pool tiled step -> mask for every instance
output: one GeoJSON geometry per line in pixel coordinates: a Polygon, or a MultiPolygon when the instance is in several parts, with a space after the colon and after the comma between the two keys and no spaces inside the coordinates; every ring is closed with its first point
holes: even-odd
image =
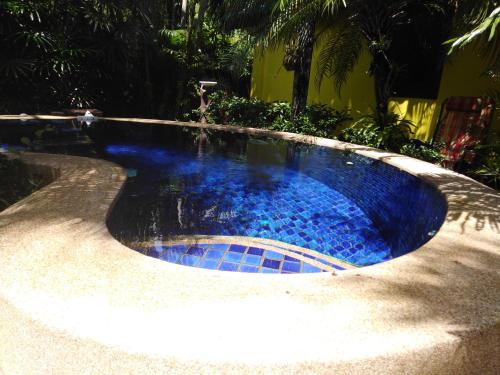
{"type": "Polygon", "coordinates": [[[148,246],[133,246],[133,248],[149,256],[165,261],[181,265],[215,270],[235,272],[289,274],[328,272],[334,270],[343,270],[343,268],[320,257],[315,257],[309,254],[297,252],[295,257],[289,252],[281,252],[279,248],[275,251],[254,246],[235,244],[170,244],[157,242],[148,246]]]}

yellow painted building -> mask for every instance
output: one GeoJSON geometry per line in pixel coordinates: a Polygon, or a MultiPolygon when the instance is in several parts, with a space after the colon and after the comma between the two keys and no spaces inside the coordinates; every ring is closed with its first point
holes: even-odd
{"type": "MultiPolygon", "coordinates": [[[[402,115],[416,124],[415,137],[424,140],[430,140],[433,136],[443,100],[450,96],[483,96],[494,90],[500,91],[499,85],[484,75],[486,64],[477,51],[470,47],[452,55],[445,64],[441,80],[438,98],[434,100],[430,100],[411,98],[393,98],[390,103],[390,109],[402,115]]],[[[308,100],[308,104],[326,104],[338,110],[349,108],[354,118],[369,113],[374,106],[375,100],[373,84],[373,80],[367,73],[370,63],[370,55],[365,52],[339,93],[331,79],[325,79],[319,89],[315,79],[317,68],[317,54],[314,53],[308,100]]],[[[282,64],[284,53],[283,49],[269,50],[257,53],[253,67],[251,95],[268,102],[281,100],[291,101],[293,81],[293,73],[286,71],[282,64]]],[[[490,135],[500,134],[500,114],[497,110],[490,135]]]]}

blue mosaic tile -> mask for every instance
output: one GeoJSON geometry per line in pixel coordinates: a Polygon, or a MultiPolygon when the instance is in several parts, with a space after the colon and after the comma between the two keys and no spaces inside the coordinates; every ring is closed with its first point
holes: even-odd
{"type": "Polygon", "coordinates": [[[247,252],[247,254],[255,255],[260,256],[262,256],[264,252],[264,250],[253,247],[250,247],[247,252]]]}
{"type": "Polygon", "coordinates": [[[200,261],[201,258],[199,256],[189,255],[185,255],[179,260],[179,264],[180,264],[193,267],[198,265],[200,261]]]}
{"type": "Polygon", "coordinates": [[[321,269],[312,265],[305,263],[303,263],[302,268],[302,272],[305,273],[312,273],[321,272],[321,269]]]}
{"type": "Polygon", "coordinates": [[[238,270],[238,264],[231,263],[225,262],[224,262],[220,265],[219,270],[224,271],[230,271],[234,272],[238,270]]]}
{"type": "Polygon", "coordinates": [[[300,273],[300,263],[292,262],[284,261],[286,262],[283,262],[282,270],[284,271],[300,273]]]}
{"type": "Polygon", "coordinates": [[[321,263],[326,265],[331,266],[331,262],[328,261],[322,258],[316,257],[313,259],[321,263]]]}
{"type": "Polygon", "coordinates": [[[263,264],[262,262],[262,267],[270,268],[275,269],[279,269],[281,262],[279,261],[274,260],[270,259],[264,259],[263,264]]]}
{"type": "Polygon", "coordinates": [[[262,257],[254,255],[245,255],[242,262],[248,265],[253,265],[257,266],[261,264],[262,258],[262,257]]]}
{"type": "Polygon", "coordinates": [[[245,252],[246,248],[246,246],[236,245],[231,245],[229,249],[230,252],[243,253],[245,252]]]}
{"type": "Polygon", "coordinates": [[[240,263],[241,260],[243,256],[243,254],[239,253],[229,252],[228,251],[224,257],[224,261],[226,261],[236,263],[240,263]]]}
{"type": "Polygon", "coordinates": [[[266,268],[262,268],[261,271],[261,273],[279,273],[279,270],[275,269],[266,268]]]}
{"type": "Polygon", "coordinates": [[[286,261],[295,262],[299,262],[301,261],[297,259],[289,256],[285,256],[284,259],[286,261]]]}
{"type": "Polygon", "coordinates": [[[214,259],[216,260],[221,259],[225,252],[222,250],[208,250],[205,256],[206,259],[214,259]]]}
{"type": "Polygon", "coordinates": [[[159,259],[173,263],[177,263],[177,262],[183,253],[178,252],[171,249],[169,249],[160,255],[159,259]]]}
{"type": "Polygon", "coordinates": [[[219,261],[215,260],[207,259],[203,259],[199,265],[200,268],[210,269],[214,270],[219,268],[218,267],[219,261]]]}
{"type": "Polygon", "coordinates": [[[254,273],[258,273],[258,267],[245,265],[241,265],[239,271],[241,272],[254,273]]]}
{"type": "Polygon", "coordinates": [[[187,254],[199,256],[201,257],[201,256],[205,255],[206,250],[205,249],[200,247],[193,246],[188,249],[187,254]]]}
{"type": "Polygon", "coordinates": [[[280,261],[284,259],[284,255],[283,254],[272,251],[266,250],[263,256],[266,258],[274,260],[280,261]]]}

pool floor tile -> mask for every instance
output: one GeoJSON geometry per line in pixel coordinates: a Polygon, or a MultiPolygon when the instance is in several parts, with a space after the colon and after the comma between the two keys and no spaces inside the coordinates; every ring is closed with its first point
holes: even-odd
{"type": "Polygon", "coordinates": [[[197,266],[199,263],[201,258],[199,256],[191,255],[184,255],[180,260],[180,264],[188,266],[197,266]]]}
{"type": "Polygon", "coordinates": [[[238,270],[238,264],[232,263],[224,262],[220,265],[219,270],[224,271],[230,271],[234,272],[238,270]]]}
{"type": "Polygon", "coordinates": [[[161,255],[159,258],[160,259],[169,262],[173,263],[177,263],[181,255],[179,253],[168,250],[162,254],[161,255]]]}
{"type": "Polygon", "coordinates": [[[199,267],[207,269],[211,269],[214,270],[218,268],[219,261],[217,260],[205,259],[200,262],[199,267]]]}
{"type": "Polygon", "coordinates": [[[199,256],[203,256],[205,253],[207,251],[203,248],[195,246],[193,246],[188,249],[187,254],[199,256]]]}
{"type": "MultiPolygon", "coordinates": [[[[214,270],[218,269],[224,271],[258,273],[280,273],[284,274],[295,273],[313,273],[323,271],[319,268],[288,255],[285,255],[277,251],[266,250],[254,247],[247,247],[242,245],[216,244],[197,244],[195,245],[183,244],[181,245],[163,246],[159,245],[142,250],[146,255],[158,258],[161,260],[188,266],[197,267],[214,270]],[[162,253],[157,253],[160,249],[162,253]]],[[[295,250],[290,250],[283,248],[289,251],[309,258],[339,270],[345,269],[325,259],[295,250]]]]}
{"type": "Polygon", "coordinates": [[[321,269],[315,266],[305,263],[303,263],[302,270],[303,273],[314,273],[321,272],[321,269]]]}
{"type": "Polygon", "coordinates": [[[255,255],[245,255],[244,260],[243,258],[243,263],[249,265],[253,265],[258,266],[261,264],[262,258],[262,257],[255,255]]]}
{"type": "Polygon", "coordinates": [[[275,260],[280,261],[284,259],[284,254],[279,253],[272,251],[270,251],[268,250],[264,252],[264,256],[265,258],[275,260]]]}
{"type": "Polygon", "coordinates": [[[258,248],[252,247],[250,247],[247,252],[247,254],[255,255],[260,256],[262,256],[264,252],[264,250],[258,248]]]}
{"type": "Polygon", "coordinates": [[[224,254],[224,251],[220,250],[208,250],[205,256],[206,259],[213,259],[217,260],[222,258],[224,254]]]}
{"type": "Polygon", "coordinates": [[[239,271],[240,269],[240,272],[254,273],[258,273],[258,267],[245,265],[241,265],[239,271]]]}
{"type": "Polygon", "coordinates": [[[231,245],[229,249],[230,252],[240,253],[244,253],[247,248],[246,246],[238,245],[231,245]]]}
{"type": "Polygon", "coordinates": [[[151,257],[155,258],[159,258],[161,254],[157,249],[153,248],[146,250],[145,254],[151,257]]]}
{"type": "Polygon", "coordinates": [[[276,260],[268,259],[264,259],[262,266],[267,268],[278,269],[280,268],[280,262],[276,260]]]}
{"type": "Polygon", "coordinates": [[[284,271],[300,273],[300,263],[292,262],[284,261],[286,262],[283,262],[282,270],[284,271]]]}
{"type": "Polygon", "coordinates": [[[224,261],[226,261],[236,263],[240,263],[243,256],[243,254],[239,253],[229,252],[228,251],[224,257],[224,261]]]}
{"type": "Polygon", "coordinates": [[[264,266],[261,270],[261,273],[271,273],[275,274],[280,272],[276,269],[264,268],[264,266]]]}

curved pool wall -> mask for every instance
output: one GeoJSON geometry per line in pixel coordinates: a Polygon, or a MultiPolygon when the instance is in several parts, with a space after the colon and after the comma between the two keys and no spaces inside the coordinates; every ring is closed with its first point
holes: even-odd
{"type": "MultiPolygon", "coordinates": [[[[385,163],[359,155],[329,148],[266,138],[258,138],[224,132],[206,133],[208,142],[199,144],[199,132],[174,127],[97,123],[83,131],[96,143],[68,146],[63,144],[74,136],[74,124],[60,123],[54,125],[59,131],[40,143],[40,150],[101,157],[115,162],[129,169],[129,177],[122,194],[110,215],[108,222],[110,230],[119,240],[148,255],[171,261],[181,250],[175,252],[167,247],[159,249],[157,245],[137,247],[136,243],[166,241],[172,237],[193,235],[236,236],[269,239],[317,251],[357,266],[371,265],[403,255],[427,242],[441,226],[446,212],[446,202],[437,191],[417,178],[385,163]]],[[[202,266],[213,269],[234,270],[235,264],[218,263],[217,267],[209,266],[213,261],[191,254],[200,250],[186,248],[177,260],[178,264],[202,266]]],[[[9,139],[13,142],[36,131],[41,124],[15,126],[16,134],[9,139]]],[[[292,263],[284,262],[278,268],[292,267],[292,263]]],[[[275,262],[276,255],[261,262],[275,262]]],[[[249,269],[242,259],[240,269],[249,269]]],[[[236,254],[225,254],[231,259],[236,254]]],[[[270,272],[276,270],[261,268],[270,272]]]]}
{"type": "Polygon", "coordinates": [[[304,173],[331,186],[345,196],[353,200],[373,221],[390,248],[392,257],[398,257],[418,248],[424,244],[436,234],[446,218],[447,206],[445,199],[439,191],[416,177],[402,171],[380,160],[376,160],[352,153],[343,153],[343,158],[329,156],[333,154],[337,154],[342,151],[321,148],[317,155],[313,155],[305,164],[303,168],[304,173]]]}
{"type": "MultiPolygon", "coordinates": [[[[189,168],[201,168],[205,187],[222,180],[208,175],[228,172],[224,164],[233,157],[262,168],[263,176],[271,180],[281,174],[280,183],[288,182],[299,174],[312,178],[311,183],[301,182],[309,191],[298,199],[307,200],[307,194],[316,195],[308,204],[316,205],[311,216],[304,216],[299,206],[284,212],[290,216],[299,216],[298,227],[303,217],[304,229],[315,224],[319,212],[335,224],[331,226],[324,225],[319,230],[334,233],[326,240],[332,244],[319,246],[300,238],[300,231],[292,236],[279,237],[279,233],[256,232],[255,227],[266,226],[273,218],[279,220],[279,216],[257,217],[259,223],[250,231],[240,231],[246,222],[238,222],[227,235],[244,235],[255,237],[272,235],[272,239],[315,250],[359,266],[373,264],[403,255],[423,245],[435,234],[445,220],[447,208],[445,199],[436,189],[416,177],[386,163],[356,154],[319,146],[280,140],[250,137],[246,135],[216,132],[210,137],[224,139],[226,144],[235,143],[228,151],[222,152],[215,141],[208,145],[204,145],[204,150],[225,157],[222,165],[214,163],[204,170],[200,164],[203,154],[195,143],[191,146],[190,162],[180,174],[193,172],[189,168]],[[355,249],[364,241],[373,244],[372,251],[373,257],[368,256],[368,249],[355,249]],[[360,225],[363,217],[370,220],[369,226],[360,225]],[[353,220],[348,210],[361,214],[353,220]],[[344,207],[337,207],[335,199],[343,201],[344,207]],[[346,235],[349,245],[340,239],[346,235]]],[[[241,187],[250,188],[250,193],[254,193],[251,184],[258,184],[257,175],[250,184],[239,184],[231,180],[239,201],[256,199],[251,204],[257,205],[263,201],[275,210],[286,210],[288,203],[296,198],[297,185],[282,189],[273,198],[276,202],[267,202],[263,194],[251,194],[247,191],[238,191],[241,187]]],[[[184,148],[192,139],[187,134],[196,139],[197,133],[188,133],[176,128],[162,126],[152,129],[155,138],[167,142],[176,139],[177,146],[184,148]]],[[[157,149],[156,163],[168,159],[163,150],[157,149]]],[[[112,219],[118,217],[120,212],[120,201],[112,214],[112,219]]],[[[127,152],[127,148],[119,148],[112,151],[118,154],[127,152]]],[[[111,225],[113,234],[120,230],[120,225],[111,225]]],[[[179,164],[186,163],[186,159],[179,158],[179,164]]],[[[249,206],[242,205],[242,209],[251,210],[249,206]]],[[[194,234],[223,234],[219,233],[189,233],[194,234]]],[[[115,132],[118,124],[112,124],[115,132]]],[[[133,152],[145,151],[136,148],[133,152]]],[[[266,194],[265,188],[260,192],[266,194]]],[[[222,194],[229,193],[223,189],[222,194]]]]}
{"type": "MultiPolygon", "coordinates": [[[[105,224],[106,218],[127,177],[127,171],[115,164],[96,159],[59,155],[23,153],[17,156],[30,165],[50,168],[56,177],[54,182],[0,213],[0,372],[11,375],[47,373],[92,375],[133,373],[155,375],[170,373],[224,374],[240,373],[313,374],[467,374],[496,375],[500,366],[500,318],[498,313],[500,276],[500,194],[468,178],[415,159],[331,140],[251,129],[234,130],[347,150],[386,162],[422,179],[440,191],[448,203],[448,217],[435,236],[415,251],[391,261],[359,269],[295,277],[260,277],[238,272],[211,272],[159,261],[130,250],[111,236],[105,224]]],[[[156,120],[154,122],[176,125],[172,122],[156,120]]]]}

